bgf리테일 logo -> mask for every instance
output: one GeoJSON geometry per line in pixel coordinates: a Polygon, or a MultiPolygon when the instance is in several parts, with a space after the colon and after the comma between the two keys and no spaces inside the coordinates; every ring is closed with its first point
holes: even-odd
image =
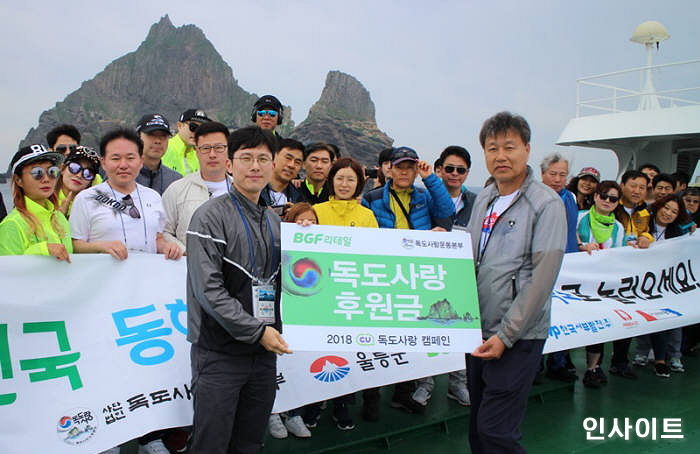
{"type": "Polygon", "coordinates": [[[56,428],[58,437],[65,443],[71,445],[79,445],[89,440],[95,433],[97,429],[97,420],[94,416],[91,410],[83,408],[74,408],[67,412],[59,418],[56,428]]]}
{"type": "Polygon", "coordinates": [[[324,356],[315,360],[311,365],[309,369],[315,379],[325,383],[338,381],[346,377],[350,373],[350,369],[348,361],[341,357],[337,356],[324,356]]]}

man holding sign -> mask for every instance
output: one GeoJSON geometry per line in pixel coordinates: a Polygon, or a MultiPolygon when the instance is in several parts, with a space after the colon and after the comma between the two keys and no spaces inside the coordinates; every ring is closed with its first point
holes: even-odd
{"type": "Polygon", "coordinates": [[[278,147],[277,139],[269,132],[255,126],[238,129],[229,136],[227,168],[233,176],[233,185],[227,193],[209,200],[195,211],[187,232],[188,264],[187,290],[188,310],[188,340],[192,342],[191,357],[192,381],[194,392],[194,419],[191,452],[212,454],[253,453],[261,450],[263,438],[276,393],[276,354],[292,353],[280,335],[281,325],[279,305],[280,218],[260,200],[260,193],[271,178],[274,154],[278,147]]]}
{"type": "Polygon", "coordinates": [[[532,169],[527,165],[530,149],[530,128],[525,118],[502,112],[485,121],[480,134],[486,165],[495,182],[480,192],[476,200],[468,228],[476,261],[477,284],[484,342],[468,356],[468,383],[472,406],[470,421],[470,445],[472,453],[524,453],[519,428],[525,414],[528,394],[540,364],[540,359],[550,324],[551,293],[563,259],[567,231],[565,209],[560,197],[552,190],[534,179],[532,169]]]}

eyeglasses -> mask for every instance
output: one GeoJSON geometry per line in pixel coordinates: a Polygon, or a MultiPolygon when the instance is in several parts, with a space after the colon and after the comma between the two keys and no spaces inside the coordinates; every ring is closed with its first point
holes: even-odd
{"type": "Polygon", "coordinates": [[[195,132],[200,125],[199,123],[193,122],[189,122],[188,125],[189,129],[191,132],[195,132]]]}
{"type": "Polygon", "coordinates": [[[84,179],[88,181],[92,181],[95,177],[95,175],[92,169],[81,166],[78,162],[71,162],[67,164],[67,168],[71,174],[77,175],[78,173],[84,179]]]}
{"type": "Polygon", "coordinates": [[[60,169],[56,166],[52,166],[47,169],[38,166],[31,168],[29,172],[34,179],[38,181],[42,180],[46,174],[51,179],[57,179],[60,174],[60,169]]]}
{"type": "Polygon", "coordinates": [[[235,157],[232,159],[238,159],[242,164],[246,166],[251,166],[255,160],[262,166],[268,165],[272,162],[272,158],[268,156],[264,155],[256,157],[249,155],[243,155],[245,156],[235,157]]]}
{"type": "Polygon", "coordinates": [[[456,171],[459,175],[464,175],[466,174],[468,170],[466,167],[461,167],[448,165],[443,168],[445,173],[452,173],[456,171]]]}
{"type": "Polygon", "coordinates": [[[59,153],[65,154],[68,149],[71,152],[75,152],[79,146],[74,144],[69,144],[71,145],[59,145],[55,147],[54,151],[58,152],[59,153]]]}
{"type": "Polygon", "coordinates": [[[212,150],[216,153],[219,154],[225,152],[227,149],[227,145],[223,144],[214,144],[212,145],[205,145],[198,147],[199,151],[206,154],[211,152],[212,150]]]}
{"type": "Polygon", "coordinates": [[[122,198],[122,202],[124,205],[128,210],[127,212],[130,217],[134,219],[138,219],[142,218],[138,210],[134,204],[134,202],[130,195],[128,195],[122,198]]]}
{"type": "Polygon", "coordinates": [[[603,194],[599,194],[600,199],[604,201],[608,200],[612,203],[615,203],[619,201],[621,197],[609,195],[608,193],[601,193],[603,194]]]}
{"type": "Polygon", "coordinates": [[[263,117],[264,115],[268,115],[273,118],[274,118],[277,116],[278,112],[274,110],[258,110],[257,112],[257,116],[259,117],[263,117]]]}

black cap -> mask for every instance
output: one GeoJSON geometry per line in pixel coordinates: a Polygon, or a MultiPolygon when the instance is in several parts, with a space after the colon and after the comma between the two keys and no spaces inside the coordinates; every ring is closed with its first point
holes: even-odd
{"type": "Polygon", "coordinates": [[[157,130],[168,132],[166,133],[171,134],[170,127],[168,121],[163,115],[155,113],[157,114],[149,114],[142,116],[138,123],[135,130],[139,133],[143,132],[147,134],[157,130]]]}
{"type": "Polygon", "coordinates": [[[79,146],[73,151],[71,151],[65,160],[66,163],[71,162],[76,162],[80,160],[86,160],[89,162],[96,174],[100,167],[100,159],[98,154],[95,149],[89,147],[83,146],[79,146]]]}
{"type": "Polygon", "coordinates": [[[255,109],[261,109],[265,107],[269,107],[278,112],[282,112],[283,108],[281,103],[275,96],[269,95],[264,95],[258,99],[254,105],[255,109]]]}
{"type": "Polygon", "coordinates": [[[60,165],[63,161],[63,155],[60,153],[48,150],[44,145],[38,144],[34,144],[20,148],[18,152],[14,155],[11,161],[12,174],[18,174],[24,166],[32,162],[49,161],[53,162],[56,165],[60,165]]]}
{"type": "Polygon", "coordinates": [[[408,161],[417,162],[419,159],[416,151],[411,148],[407,147],[399,147],[394,149],[391,155],[392,166],[404,161],[408,161]]]}
{"type": "Polygon", "coordinates": [[[199,109],[189,109],[184,111],[180,117],[179,122],[193,121],[203,122],[201,123],[212,121],[203,110],[199,109]]]}

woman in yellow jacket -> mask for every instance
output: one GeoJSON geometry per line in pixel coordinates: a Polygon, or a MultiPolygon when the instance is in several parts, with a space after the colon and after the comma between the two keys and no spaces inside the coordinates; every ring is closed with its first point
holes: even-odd
{"type": "Polygon", "coordinates": [[[30,145],[19,150],[11,160],[14,208],[0,224],[0,255],[50,255],[70,263],[69,254],[73,251],[69,224],[64,215],[56,209],[57,199],[54,191],[60,174],[59,166],[64,158],[60,153],[49,151],[42,145],[30,145]]]}
{"type": "MultiPolygon", "coordinates": [[[[365,181],[363,169],[359,162],[351,158],[342,158],[335,161],[329,173],[328,180],[330,184],[330,196],[329,201],[314,205],[313,208],[316,213],[319,225],[330,225],[356,227],[378,227],[377,221],[372,211],[361,205],[358,198],[362,191],[365,181]]],[[[355,426],[347,405],[354,402],[354,395],[350,394],[334,398],[333,418],[339,430],[352,430],[355,426]]],[[[321,403],[316,403],[305,406],[303,418],[308,427],[315,427],[321,412],[321,403]]]]}
{"type": "Polygon", "coordinates": [[[330,197],[328,202],[317,204],[313,207],[318,217],[319,225],[349,226],[356,227],[378,227],[377,221],[372,211],[361,205],[358,199],[364,185],[364,173],[360,163],[351,158],[341,158],[334,163],[329,173],[328,179],[330,183],[330,197]]]}

